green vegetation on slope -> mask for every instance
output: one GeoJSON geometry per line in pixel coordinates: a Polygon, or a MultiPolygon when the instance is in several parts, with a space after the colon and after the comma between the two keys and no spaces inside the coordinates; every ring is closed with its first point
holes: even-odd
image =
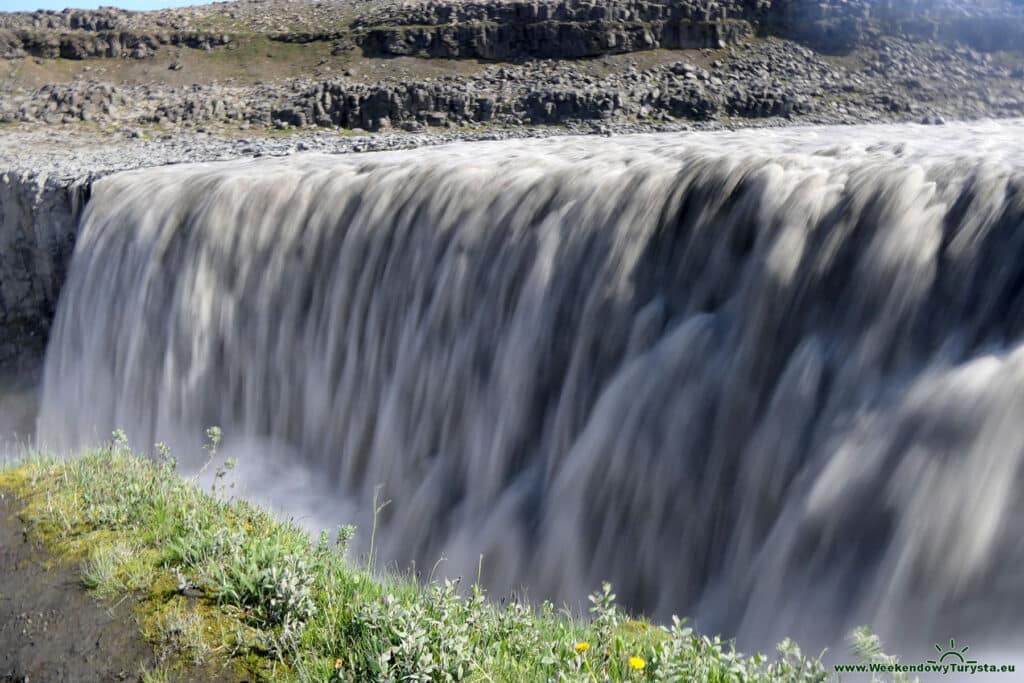
{"type": "MultiPolygon", "coordinates": [[[[486,600],[478,585],[463,591],[451,580],[422,585],[408,578],[375,574],[371,562],[357,564],[344,556],[355,529],[342,526],[334,543],[325,532],[317,539],[245,501],[225,500],[222,479],[230,465],[217,469],[214,496],[179,476],[165,448],[158,462],[130,454],[119,432],[110,446],[64,462],[35,454],[0,471],[0,491],[13,495],[30,539],[46,546],[57,561],[79,563],[83,585],[104,601],[138,597],[138,619],[143,635],[154,644],[163,664],[162,670],[146,672],[146,681],[174,680],[177,672],[199,668],[267,680],[330,681],[731,681],[823,681],[828,678],[821,660],[804,656],[791,640],[780,644],[775,658],[737,653],[729,642],[696,634],[680,620],[665,628],[626,618],[608,584],[591,597],[591,620],[580,621],[544,602],[537,610],[513,600],[500,606],[486,600]]],[[[211,431],[210,459],[214,459],[220,431],[211,431]]]]}

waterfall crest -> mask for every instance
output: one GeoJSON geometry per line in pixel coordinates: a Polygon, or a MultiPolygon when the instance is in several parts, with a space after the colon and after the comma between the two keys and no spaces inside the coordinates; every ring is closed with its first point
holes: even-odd
{"type": "Polygon", "coordinates": [[[119,427],[141,448],[166,440],[179,452],[196,450],[205,426],[220,425],[244,462],[250,450],[275,463],[274,479],[304,468],[303,494],[343,503],[366,530],[375,486],[391,503],[381,514],[378,541],[383,558],[428,569],[444,554],[443,574],[474,576],[482,553],[485,582],[496,592],[527,584],[531,596],[577,601],[607,578],[625,603],[652,614],[695,614],[705,624],[755,641],[789,635],[819,643],[853,624],[870,623],[890,637],[910,631],[922,639],[1013,636],[1020,645],[1024,514],[1021,490],[1024,444],[1024,122],[925,129],[916,126],[505,142],[340,157],[310,156],[130,171],[94,183],[47,354],[39,439],[61,449],[95,443],[119,427]]]}

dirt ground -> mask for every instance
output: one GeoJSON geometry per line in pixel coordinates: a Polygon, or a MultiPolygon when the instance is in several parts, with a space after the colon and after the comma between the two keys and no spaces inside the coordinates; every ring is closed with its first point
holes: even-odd
{"type": "Polygon", "coordinates": [[[160,662],[154,647],[143,639],[134,611],[138,599],[129,597],[114,604],[101,603],[86,593],[80,582],[78,569],[57,566],[48,555],[29,540],[17,515],[18,504],[0,491],[0,683],[108,683],[120,681],[143,682],[146,671],[154,674],[148,680],[178,683],[248,683],[247,679],[215,665],[171,672],[160,662]]]}
{"type": "Polygon", "coordinates": [[[144,667],[152,667],[156,660],[151,646],[142,640],[129,603],[108,607],[100,604],[85,594],[79,583],[77,572],[67,569],[48,569],[45,565],[45,556],[26,540],[10,499],[0,497],[0,681],[24,683],[139,681],[144,667]]]}

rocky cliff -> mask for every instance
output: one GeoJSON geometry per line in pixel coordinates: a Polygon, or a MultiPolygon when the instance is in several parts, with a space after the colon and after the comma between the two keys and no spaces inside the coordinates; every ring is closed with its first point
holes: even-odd
{"type": "Polygon", "coordinates": [[[140,59],[152,56],[159,47],[164,45],[202,49],[210,49],[227,45],[231,39],[228,35],[193,33],[139,33],[123,31],[107,31],[92,33],[83,31],[71,32],[51,32],[35,30],[0,30],[0,58],[14,59],[22,57],[58,58],[78,60],[90,58],[131,58],[140,59]]]}
{"type": "Polygon", "coordinates": [[[473,2],[430,3],[393,9],[355,22],[359,43],[368,55],[414,55],[434,57],[509,60],[529,58],[578,58],[651,49],[717,48],[736,43],[751,35],[766,3],[756,0],[730,0],[726,2],[695,0],[680,2],[621,0],[598,4],[581,0],[565,0],[555,3],[513,0],[499,3],[473,2]]]}
{"type": "Polygon", "coordinates": [[[576,58],[653,49],[719,48],[738,42],[756,32],[794,39],[831,52],[847,52],[880,35],[899,35],[914,39],[959,43],[987,51],[1024,49],[1024,9],[1018,0],[984,0],[968,3],[945,0],[788,0],[619,0],[597,3],[586,0],[475,2],[446,0],[393,7],[362,17],[352,24],[366,54],[509,60],[532,58],[576,58]]]}
{"type": "Polygon", "coordinates": [[[972,0],[968,2],[948,0],[771,0],[770,6],[763,16],[763,30],[807,44],[815,48],[831,52],[848,52],[883,35],[896,35],[915,40],[959,44],[983,51],[1024,50],[1024,3],[1017,0],[972,0]]]}
{"type": "Polygon", "coordinates": [[[0,369],[13,369],[34,364],[41,357],[65,272],[73,247],[79,213],[89,194],[91,183],[90,177],[74,178],[49,177],[41,173],[9,173],[0,174],[0,369]]]}
{"type": "Polygon", "coordinates": [[[186,8],[158,13],[127,12],[109,8],[99,10],[0,14],[0,58],[32,57],[79,59],[102,57],[148,58],[162,45],[207,50],[230,45],[235,37],[261,32],[276,40],[301,43],[330,41],[342,48],[357,44],[367,56],[414,56],[434,58],[471,58],[507,61],[542,58],[579,58],[656,49],[720,48],[737,43],[757,33],[792,39],[833,52],[847,52],[882,34],[965,45],[985,51],[1024,50],[1024,4],[1017,0],[780,0],[509,0],[438,0],[400,4],[343,0],[309,3],[310,7],[299,7],[249,0],[224,13],[217,9],[186,8]],[[268,15],[279,15],[270,23],[268,15]]]}

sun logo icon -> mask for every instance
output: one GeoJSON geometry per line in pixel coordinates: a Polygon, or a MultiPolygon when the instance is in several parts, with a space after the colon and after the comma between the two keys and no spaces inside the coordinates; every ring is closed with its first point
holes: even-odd
{"type": "Polygon", "coordinates": [[[944,664],[947,657],[954,658],[956,663],[965,664],[976,664],[978,660],[968,660],[963,656],[969,650],[969,646],[965,646],[957,650],[954,639],[949,640],[949,649],[944,649],[937,643],[934,648],[941,654],[938,660],[930,659],[926,662],[930,664],[944,664]]]}

